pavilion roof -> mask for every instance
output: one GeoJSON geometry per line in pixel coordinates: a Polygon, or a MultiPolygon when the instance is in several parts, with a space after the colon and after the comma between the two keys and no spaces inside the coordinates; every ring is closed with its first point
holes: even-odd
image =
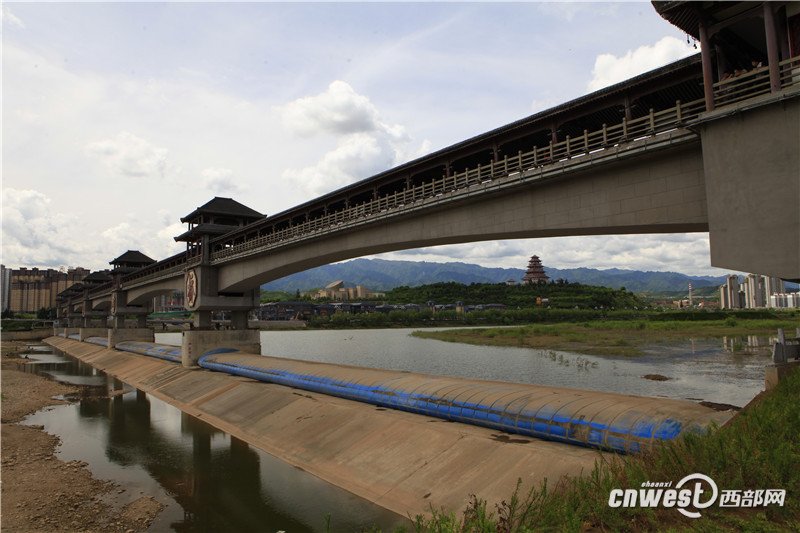
{"type": "Polygon", "coordinates": [[[202,214],[214,214],[241,217],[254,220],[264,218],[264,215],[230,198],[215,197],[205,204],[197,208],[189,214],[179,219],[184,223],[189,222],[202,214]]]}
{"type": "Polygon", "coordinates": [[[123,264],[132,265],[148,265],[153,263],[156,261],[137,250],[127,250],[125,253],[109,262],[112,265],[119,265],[123,264]]]}
{"type": "Polygon", "coordinates": [[[237,226],[207,223],[202,223],[178,236],[174,237],[174,241],[194,241],[198,238],[204,235],[209,235],[216,236],[223,235],[237,228],[237,226]]]}

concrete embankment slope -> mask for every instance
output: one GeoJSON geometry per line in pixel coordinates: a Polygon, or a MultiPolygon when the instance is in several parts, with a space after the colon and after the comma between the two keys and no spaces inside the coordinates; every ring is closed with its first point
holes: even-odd
{"type": "MultiPolygon", "coordinates": [[[[188,369],[167,360],[114,350],[101,346],[53,336],[45,342],[121,380],[167,402],[247,442],[321,478],[402,515],[426,513],[431,505],[457,511],[465,506],[470,493],[487,500],[490,505],[510,496],[520,478],[526,490],[547,478],[552,484],[564,475],[575,475],[590,470],[603,453],[592,449],[503,433],[493,429],[472,426],[349,400],[315,392],[202,369],[188,369]]],[[[296,376],[338,376],[344,380],[374,383],[394,380],[392,387],[409,386],[421,392],[425,385],[442,394],[478,385],[489,391],[481,400],[507,397],[506,384],[311,363],[236,353],[204,356],[218,364],[257,367],[274,372],[280,369],[296,376]]],[[[554,388],[581,396],[587,406],[594,395],[598,407],[611,401],[609,396],[635,403],[651,402],[650,407],[657,409],[659,400],[554,388]]],[[[689,402],[677,402],[694,417],[709,422],[712,412],[689,402]]],[[[668,399],[665,414],[675,407],[668,399]]],[[[541,393],[548,388],[532,388],[541,393]]]]}

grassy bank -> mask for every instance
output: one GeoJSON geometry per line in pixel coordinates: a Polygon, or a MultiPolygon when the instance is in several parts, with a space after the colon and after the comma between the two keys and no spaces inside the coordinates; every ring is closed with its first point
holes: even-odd
{"type": "Polygon", "coordinates": [[[723,320],[685,320],[681,321],[643,320],[599,320],[577,323],[537,324],[518,327],[501,328],[459,329],[443,331],[417,331],[412,334],[417,337],[472,344],[498,346],[512,346],[569,351],[586,354],[635,356],[642,354],[642,346],[659,342],[691,338],[720,338],[724,336],[774,335],[778,328],[784,328],[789,336],[793,336],[795,328],[800,327],[800,320],[795,318],[777,319],[745,319],[729,317],[723,320]]]}
{"type": "Polygon", "coordinates": [[[556,486],[543,486],[526,494],[518,492],[495,509],[487,509],[485,502],[474,500],[462,516],[435,510],[432,518],[417,517],[414,529],[419,532],[512,532],[547,531],[800,531],[800,411],[800,370],[743,411],[725,427],[704,435],[692,435],[642,455],[621,457],[620,461],[598,463],[589,475],[576,479],[568,479],[556,486]],[[719,508],[719,501],[703,511],[699,519],[686,518],[675,509],[612,508],[607,505],[611,489],[639,488],[643,482],[678,481],[691,473],[702,473],[714,480],[720,490],[786,489],[785,504],[745,509],[719,508]]]}

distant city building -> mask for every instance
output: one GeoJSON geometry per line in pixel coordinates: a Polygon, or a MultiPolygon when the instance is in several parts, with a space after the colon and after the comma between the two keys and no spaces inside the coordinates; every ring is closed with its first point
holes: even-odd
{"type": "Polygon", "coordinates": [[[310,295],[312,299],[317,299],[326,298],[337,301],[346,301],[381,298],[385,296],[385,293],[373,291],[360,285],[353,287],[344,287],[344,282],[340,279],[329,284],[324,288],[310,295]]]}
{"type": "Polygon", "coordinates": [[[724,285],[720,286],[720,308],[724,309],[800,307],[800,298],[797,294],[785,292],[784,281],[778,278],[751,274],[747,274],[741,283],[738,275],[729,275],[724,285]]]}
{"type": "MultiPolygon", "coordinates": [[[[56,296],[61,292],[74,285],[83,281],[91,272],[86,268],[70,268],[66,272],[52,269],[41,270],[37,268],[24,268],[10,270],[8,284],[10,288],[8,292],[8,309],[14,312],[31,313],[35,312],[42,308],[51,308],[56,306],[56,296]]],[[[5,276],[9,269],[4,269],[3,276],[3,285],[5,288],[5,276]]],[[[6,299],[5,291],[2,298],[6,299]]]]}
{"type": "Polygon", "coordinates": [[[2,303],[0,311],[4,312],[8,310],[10,305],[11,274],[11,270],[6,268],[4,265],[0,265],[0,299],[2,303]]]}
{"type": "Polygon", "coordinates": [[[720,308],[725,309],[738,309],[743,307],[741,303],[740,292],[739,277],[736,275],[729,275],[724,285],[720,286],[720,308]]]}
{"type": "Polygon", "coordinates": [[[800,307],[800,293],[777,293],[770,296],[770,307],[775,308],[796,308],[800,307]]]}
{"type": "Polygon", "coordinates": [[[545,273],[540,258],[534,254],[529,261],[526,273],[522,279],[523,284],[534,285],[532,284],[546,283],[549,278],[545,273]]]}
{"type": "Polygon", "coordinates": [[[184,293],[181,291],[172,291],[171,293],[158,296],[154,298],[153,305],[153,311],[157,312],[184,311],[184,293]]]}

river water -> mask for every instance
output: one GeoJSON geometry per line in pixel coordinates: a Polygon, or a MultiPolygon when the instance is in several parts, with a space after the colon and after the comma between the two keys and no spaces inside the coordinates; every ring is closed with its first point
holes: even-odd
{"type": "Polygon", "coordinates": [[[25,370],[45,375],[66,383],[87,386],[76,403],[48,408],[26,418],[24,424],[43,426],[46,432],[59,436],[62,442],[57,451],[59,459],[85,461],[95,477],[115,481],[127,489],[115,497],[125,504],[145,495],[154,497],[166,507],[149,529],[155,531],[235,532],[239,531],[290,532],[326,531],[329,519],[330,531],[360,531],[376,526],[388,532],[407,520],[290,465],[159,400],[107,376],[87,365],[60,353],[44,353],[39,349],[26,355],[33,361],[25,370]]]}
{"type": "MultiPolygon", "coordinates": [[[[161,531],[326,531],[326,516],[330,516],[330,531],[356,531],[375,525],[389,531],[404,519],[293,467],[170,406],[153,397],[133,389],[72,358],[33,347],[28,356],[35,362],[27,369],[64,382],[88,386],[76,403],[50,408],[28,417],[25,423],[40,425],[63,440],[58,452],[60,459],[86,461],[95,477],[113,480],[128,488],[119,498],[134,499],[142,495],[153,496],[166,506],[150,530],[161,531]]],[[[688,340],[647,346],[645,356],[634,358],[599,357],[535,349],[475,346],[411,337],[412,329],[388,329],[384,330],[262,331],[262,353],[274,356],[434,374],[600,390],[649,396],[690,399],[744,405],[763,388],[764,366],[769,362],[768,339],[688,340]],[[671,379],[651,382],[641,376],[658,373],[671,379]]],[[[180,333],[158,333],[156,342],[180,345],[180,333]]]]}
{"type": "MultiPolygon", "coordinates": [[[[410,335],[415,329],[366,329],[362,330],[321,330],[261,331],[262,355],[452,376],[597,390],[647,396],[702,400],[744,406],[764,387],[764,366],[770,362],[769,338],[690,339],[652,344],[644,348],[646,355],[638,357],[600,357],[558,351],[512,347],[489,347],[417,338],[410,335]],[[649,374],[658,374],[671,378],[666,381],[653,381],[641,378],[649,374]]],[[[181,333],[156,333],[156,342],[180,345],[181,333]]]]}

